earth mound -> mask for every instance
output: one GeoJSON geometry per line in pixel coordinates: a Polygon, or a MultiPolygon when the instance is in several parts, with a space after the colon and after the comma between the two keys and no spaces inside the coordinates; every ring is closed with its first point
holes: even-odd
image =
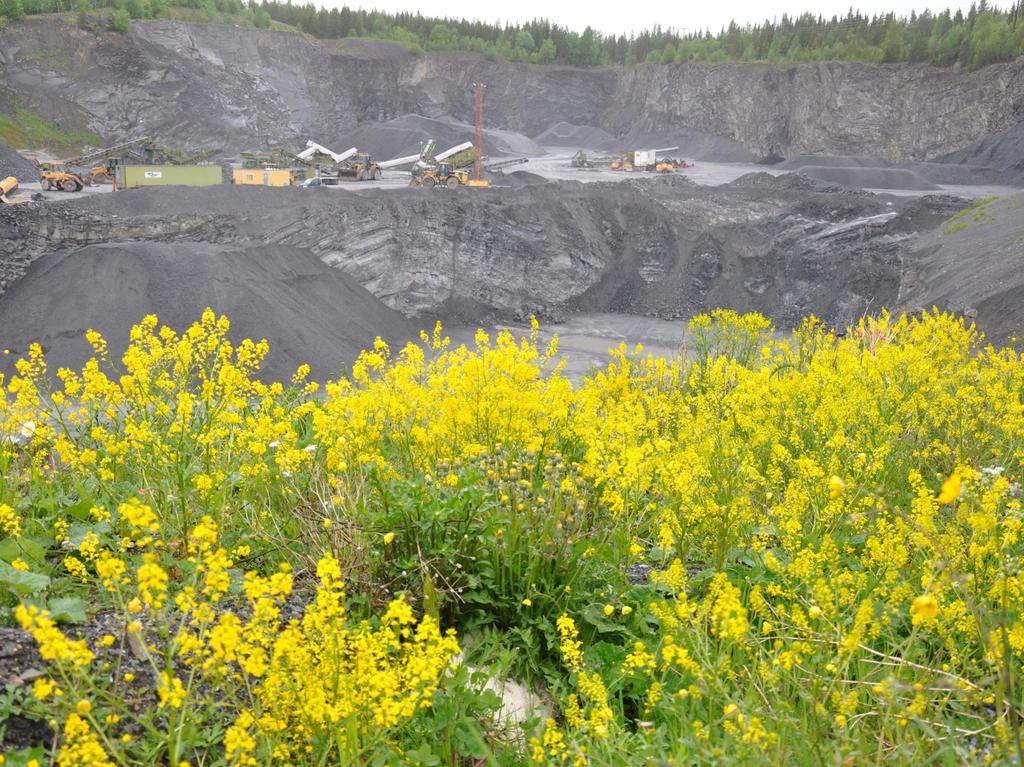
{"type": "Polygon", "coordinates": [[[990,167],[1004,172],[1007,182],[1024,187],[1024,120],[999,133],[981,139],[956,152],[943,156],[940,160],[945,163],[951,163],[990,167]]]}
{"type": "Polygon", "coordinates": [[[971,165],[961,165],[949,163],[925,162],[911,162],[899,164],[893,167],[905,168],[913,171],[932,183],[944,185],[1005,185],[1013,181],[1002,171],[994,168],[971,165]]]}
{"type": "Polygon", "coordinates": [[[579,125],[563,121],[554,124],[541,133],[533,137],[533,141],[542,147],[566,147],[604,152],[612,152],[620,149],[620,141],[603,129],[593,126],[579,125]]]}
{"type": "MultiPolygon", "coordinates": [[[[465,142],[474,140],[475,130],[473,125],[453,119],[432,118],[411,114],[380,123],[365,123],[346,133],[331,139],[328,146],[339,152],[354,147],[370,152],[377,160],[386,160],[418,153],[422,142],[432,139],[437,140],[437,150],[442,151],[465,142]]],[[[535,157],[544,154],[543,149],[526,136],[511,131],[487,129],[484,134],[484,151],[487,156],[497,157],[526,155],[535,157]]]]}
{"type": "Polygon", "coordinates": [[[803,154],[802,154],[787,158],[775,166],[779,169],[795,171],[807,166],[824,167],[861,168],[876,168],[891,167],[891,163],[881,158],[858,155],[803,154]]]}
{"type": "Polygon", "coordinates": [[[0,180],[10,176],[15,176],[22,182],[38,180],[39,172],[32,162],[0,140],[0,180]]]}
{"type": "Polygon", "coordinates": [[[883,189],[928,191],[940,188],[912,170],[892,168],[864,167],[847,167],[815,166],[802,166],[798,173],[824,182],[863,189],[883,189]]]}
{"type": "Polygon", "coordinates": [[[493,174],[493,178],[492,185],[499,187],[509,187],[530,186],[548,183],[548,179],[541,175],[528,171],[519,170],[503,174],[493,174]]]}
{"type": "Polygon", "coordinates": [[[314,379],[334,378],[379,336],[398,344],[413,336],[410,324],[343,273],[326,265],[308,250],[284,246],[229,246],[205,243],[124,242],[95,245],[48,254],[34,263],[0,300],[0,346],[12,353],[3,357],[0,370],[11,367],[33,341],[42,344],[51,372],[63,367],[79,367],[92,355],[84,335],[89,328],[100,331],[108,341],[112,359],[119,360],[128,342],[130,327],[150,313],[180,332],[198,318],[207,306],[230,318],[232,340],[267,338],[271,350],[261,370],[262,379],[288,381],[299,365],[308,362],[314,379]]]}

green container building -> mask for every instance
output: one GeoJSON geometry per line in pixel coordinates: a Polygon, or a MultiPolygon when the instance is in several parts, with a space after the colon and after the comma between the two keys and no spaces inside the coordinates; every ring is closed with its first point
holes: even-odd
{"type": "Polygon", "coordinates": [[[136,188],[146,186],[180,185],[193,187],[218,185],[222,183],[222,168],[217,165],[122,165],[117,168],[117,188],[136,188]]]}

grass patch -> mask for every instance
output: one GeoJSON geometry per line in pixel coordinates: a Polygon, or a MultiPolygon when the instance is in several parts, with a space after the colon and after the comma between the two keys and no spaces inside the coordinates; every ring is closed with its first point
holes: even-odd
{"type": "Polygon", "coordinates": [[[995,194],[977,199],[971,206],[958,212],[944,222],[944,229],[947,234],[954,234],[968,227],[973,223],[980,223],[992,217],[987,208],[991,203],[999,199],[995,194]]]}
{"type": "Polygon", "coordinates": [[[21,58],[23,62],[30,63],[42,69],[46,69],[65,72],[71,69],[73,62],[71,56],[66,52],[62,50],[45,48],[40,47],[32,50],[22,56],[21,58]]]}
{"type": "Polygon", "coordinates": [[[67,129],[47,121],[32,110],[22,104],[12,95],[0,92],[0,137],[6,144],[15,149],[42,148],[62,150],[76,150],[85,146],[102,145],[102,138],[92,132],[67,129]]]}

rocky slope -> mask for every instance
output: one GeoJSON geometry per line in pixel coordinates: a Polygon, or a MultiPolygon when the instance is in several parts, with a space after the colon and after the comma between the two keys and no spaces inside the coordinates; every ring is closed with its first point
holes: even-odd
{"type": "Polygon", "coordinates": [[[365,123],[411,114],[472,120],[471,83],[488,83],[487,120],[492,126],[535,136],[559,121],[595,126],[613,134],[702,132],[735,140],[757,156],[818,152],[875,155],[892,159],[922,159],[951,152],[1024,119],[1024,59],[964,75],[920,65],[817,64],[781,68],[757,64],[685,65],[645,65],[622,69],[543,67],[488,60],[478,55],[430,53],[414,57],[395,44],[346,42],[339,54],[298,34],[162,21],[134,23],[129,35],[95,34],[49,18],[21,22],[0,30],[0,86],[14,92],[45,117],[60,124],[91,129],[110,139],[152,133],[190,146],[218,146],[235,151],[313,135],[330,139],[365,123]]]}
{"type": "Polygon", "coordinates": [[[1024,339],[1024,273],[1020,268],[1024,255],[1024,194],[1011,197],[980,201],[918,239],[909,250],[903,261],[903,270],[897,307],[909,311],[939,307],[965,313],[976,320],[992,341],[1000,344],[1011,338],[1024,339]]]}
{"type": "Polygon", "coordinates": [[[761,311],[785,328],[811,313],[843,325],[865,311],[894,304],[899,286],[902,258],[918,232],[932,229],[966,203],[949,197],[891,198],[832,188],[799,176],[754,174],[721,188],[699,187],[681,178],[607,184],[564,182],[505,189],[426,193],[421,190],[340,191],[233,187],[204,189],[154,188],[0,213],[0,279],[9,286],[45,253],[100,243],[163,242],[187,255],[196,242],[307,249],[360,284],[391,307],[409,316],[460,316],[477,321],[490,316],[521,317],[534,312],[549,318],[576,311],[613,311],[681,318],[718,306],[761,311]]]}

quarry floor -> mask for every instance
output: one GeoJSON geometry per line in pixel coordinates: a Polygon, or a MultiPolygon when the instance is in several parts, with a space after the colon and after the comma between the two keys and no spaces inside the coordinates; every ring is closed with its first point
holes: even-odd
{"type": "MultiPolygon", "coordinates": [[[[625,173],[606,166],[582,169],[570,167],[572,154],[553,149],[549,154],[529,158],[528,163],[508,169],[504,175],[494,174],[495,186],[515,186],[539,183],[543,181],[622,182],[639,179],[666,179],[671,174],[638,173],[625,173]]],[[[674,171],[671,175],[682,176],[704,186],[718,186],[729,183],[747,174],[761,172],[776,176],[790,171],[763,164],[745,163],[700,162],[691,167],[674,171]]],[[[927,194],[948,194],[967,199],[975,199],[991,196],[1006,196],[1020,193],[1020,188],[988,184],[935,184],[936,188],[928,190],[891,188],[852,187],[876,193],[904,196],[919,196],[927,194]]],[[[312,188],[307,191],[311,194],[331,194],[343,189],[358,192],[366,192],[376,189],[403,189],[408,187],[410,173],[399,170],[386,170],[378,182],[354,182],[340,186],[312,188]]],[[[65,201],[75,196],[59,191],[42,192],[39,182],[24,182],[19,187],[26,192],[42,193],[45,199],[65,201]]],[[[75,194],[82,197],[113,192],[111,185],[87,187],[75,194]]],[[[437,193],[446,193],[448,189],[436,189],[437,193]]],[[[491,162],[498,162],[503,158],[494,158],[491,162]]]]}

